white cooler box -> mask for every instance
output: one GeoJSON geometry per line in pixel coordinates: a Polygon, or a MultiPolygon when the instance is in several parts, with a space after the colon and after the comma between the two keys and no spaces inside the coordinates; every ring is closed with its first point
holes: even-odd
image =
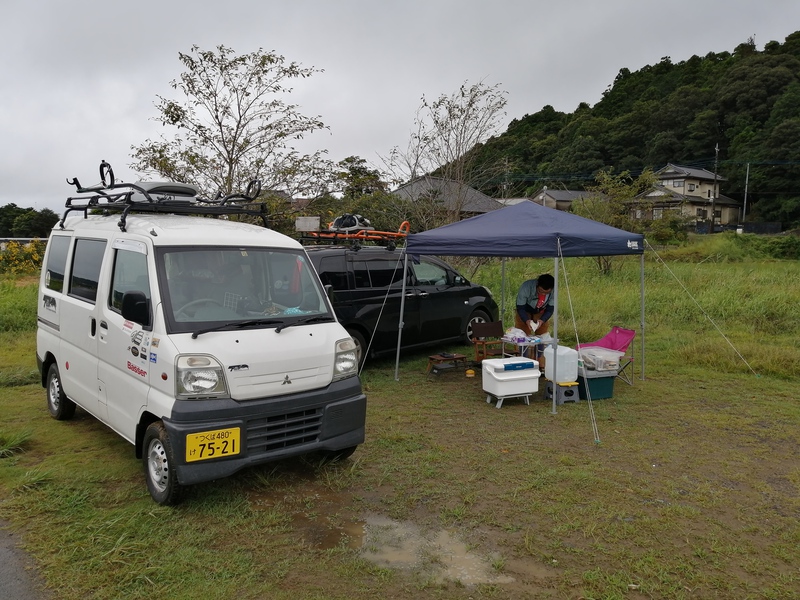
{"type": "Polygon", "coordinates": [[[484,392],[488,393],[487,402],[491,402],[491,396],[497,397],[497,408],[501,407],[504,399],[508,397],[525,397],[525,402],[529,405],[529,396],[538,390],[538,382],[540,374],[538,361],[523,357],[512,357],[501,359],[486,359],[482,361],[482,383],[484,392]]]}

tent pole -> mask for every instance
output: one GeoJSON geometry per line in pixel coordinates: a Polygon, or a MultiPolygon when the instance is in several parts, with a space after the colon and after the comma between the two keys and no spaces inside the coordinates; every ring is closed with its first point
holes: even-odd
{"type": "Polygon", "coordinates": [[[641,313],[640,318],[641,340],[641,373],[640,377],[643,382],[645,379],[645,290],[644,253],[642,253],[640,257],[640,309],[641,313]]]}
{"type": "Polygon", "coordinates": [[[504,318],[505,304],[505,277],[506,257],[502,257],[501,262],[501,310],[499,319],[502,324],[504,318]]]}
{"type": "Polygon", "coordinates": [[[403,252],[404,256],[403,275],[400,309],[400,314],[398,328],[398,337],[396,353],[395,381],[399,381],[399,361],[401,344],[402,332],[404,324],[404,308],[406,293],[406,285],[408,270],[408,255],[404,248],[403,252]]]}
{"type": "MultiPolygon", "coordinates": [[[[553,300],[554,305],[553,322],[553,345],[552,372],[554,376],[552,395],[552,409],[551,414],[557,414],[557,386],[555,374],[556,374],[558,350],[558,292],[559,270],[558,252],[554,260],[554,277],[553,300]]],[[[560,243],[559,245],[559,253],[560,251],[560,243]]]]}

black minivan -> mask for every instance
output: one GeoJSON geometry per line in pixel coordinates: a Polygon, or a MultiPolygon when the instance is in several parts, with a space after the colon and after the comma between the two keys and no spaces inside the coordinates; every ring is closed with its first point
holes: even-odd
{"type": "MultiPolygon", "coordinates": [[[[359,360],[395,351],[397,346],[405,256],[403,250],[380,246],[306,246],[306,250],[324,285],[331,286],[334,309],[339,320],[360,347],[359,360]]],[[[445,262],[435,257],[409,255],[406,284],[401,347],[405,349],[461,341],[467,344],[471,338],[472,323],[498,320],[499,308],[488,288],[471,283],[445,262]]]]}

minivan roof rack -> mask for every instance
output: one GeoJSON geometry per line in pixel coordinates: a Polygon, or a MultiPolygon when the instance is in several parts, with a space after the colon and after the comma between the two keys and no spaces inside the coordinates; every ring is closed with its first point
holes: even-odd
{"type": "Polygon", "coordinates": [[[63,229],[66,218],[71,212],[82,211],[85,219],[91,210],[99,211],[103,214],[120,214],[118,225],[125,232],[127,215],[131,213],[152,213],[211,216],[232,215],[247,215],[261,217],[264,227],[268,227],[267,204],[255,202],[261,190],[260,180],[254,180],[250,182],[245,193],[236,193],[210,200],[199,197],[199,191],[194,185],[172,182],[142,182],[132,183],[116,182],[111,165],[103,160],[100,165],[101,182],[91,187],[82,187],[77,178],[67,179],[67,183],[75,186],[79,195],[68,197],[65,204],[66,209],[58,225],[63,229]]]}

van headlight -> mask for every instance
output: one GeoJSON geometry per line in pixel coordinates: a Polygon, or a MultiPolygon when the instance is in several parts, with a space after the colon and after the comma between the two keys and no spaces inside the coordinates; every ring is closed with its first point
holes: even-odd
{"type": "Polygon", "coordinates": [[[228,392],[223,369],[220,363],[215,359],[206,355],[186,355],[178,357],[176,365],[176,398],[181,399],[195,399],[212,398],[226,396],[228,392]]]}
{"type": "Polygon", "coordinates": [[[358,365],[357,348],[355,343],[350,337],[336,342],[336,348],[334,362],[333,379],[334,381],[357,375],[358,369],[358,365]]]}

